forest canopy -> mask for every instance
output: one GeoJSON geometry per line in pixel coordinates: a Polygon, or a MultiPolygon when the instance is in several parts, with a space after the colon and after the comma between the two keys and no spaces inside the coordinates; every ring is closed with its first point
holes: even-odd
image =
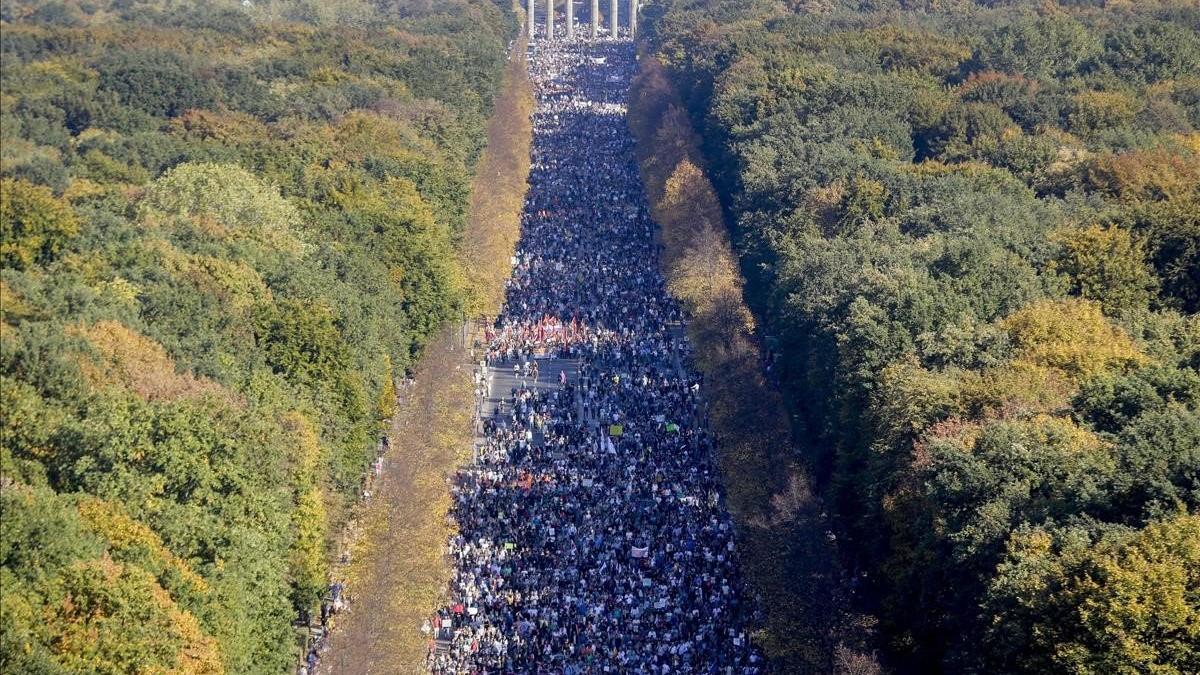
{"type": "Polygon", "coordinates": [[[327,588],[331,538],[343,521],[394,404],[394,380],[403,376],[436,327],[469,304],[458,258],[472,175],[517,20],[507,3],[473,0],[427,3],[402,0],[6,0],[0,8],[0,86],[0,303],[2,307],[0,519],[0,670],[7,673],[287,672],[299,653],[290,623],[316,607],[327,588]]]}
{"type": "Polygon", "coordinates": [[[777,354],[777,368],[806,440],[803,452],[823,487],[844,560],[866,609],[877,613],[888,660],[902,672],[1194,673],[1200,671],[1200,318],[1200,7],[1191,1],[973,0],[668,0],[647,6],[644,37],[685,99],[733,233],[749,301],[777,354]]]}

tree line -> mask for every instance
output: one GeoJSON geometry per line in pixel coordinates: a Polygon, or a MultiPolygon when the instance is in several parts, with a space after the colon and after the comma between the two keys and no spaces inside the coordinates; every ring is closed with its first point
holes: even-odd
{"type": "Polygon", "coordinates": [[[864,609],[876,614],[889,661],[902,672],[1189,673],[1200,668],[1200,242],[1200,9],[1192,2],[838,0],[672,0],[647,6],[643,39],[663,63],[701,137],[704,160],[727,219],[761,337],[778,346],[780,378],[809,464],[829,505],[842,555],[864,609]]]}
{"type": "Polygon", "coordinates": [[[755,321],[743,297],[743,280],[727,230],[718,196],[701,166],[700,141],[664,69],[655,59],[643,56],[630,92],[629,124],[637,143],[637,157],[652,216],[660,227],[664,271],[670,291],[688,314],[687,334],[694,350],[693,365],[703,376],[706,412],[710,417],[727,505],[739,529],[739,562],[753,593],[762,599],[763,622],[752,633],[776,672],[875,675],[880,671],[870,654],[871,636],[863,617],[847,610],[845,582],[828,539],[821,505],[802,462],[796,457],[787,407],[776,385],[769,358],[755,334],[755,321]]]}
{"type": "Polygon", "coordinates": [[[0,8],[3,98],[0,102],[0,299],[2,304],[0,518],[0,669],[4,672],[285,672],[297,659],[292,620],[315,612],[327,586],[331,538],[344,519],[395,403],[395,386],[438,326],[480,302],[460,260],[471,182],[517,20],[507,3],[461,0],[432,4],[402,0],[281,1],[15,0],[0,8]]]}
{"type": "MultiPolygon", "coordinates": [[[[330,651],[321,659],[346,672],[364,672],[384,662],[398,672],[417,672],[423,668],[429,651],[429,637],[417,629],[443,603],[453,569],[444,551],[457,526],[450,514],[453,502],[447,483],[461,466],[472,461],[477,419],[475,348],[460,343],[458,325],[448,325],[432,337],[410,374],[401,406],[393,417],[392,438],[382,480],[372,483],[372,498],[352,515],[346,544],[353,560],[345,568],[347,586],[353,590],[351,609],[334,623],[330,651]]],[[[530,170],[534,100],[524,58],[525,36],[518,35],[512,50],[519,56],[510,60],[487,127],[487,144],[476,163],[467,221],[459,247],[467,281],[468,317],[497,315],[520,231],[520,218],[530,170]]]]}

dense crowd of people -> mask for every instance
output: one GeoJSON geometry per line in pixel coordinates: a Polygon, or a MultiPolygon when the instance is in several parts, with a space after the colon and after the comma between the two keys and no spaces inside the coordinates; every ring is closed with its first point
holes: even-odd
{"type": "Polygon", "coordinates": [[[454,567],[449,604],[438,610],[422,628],[430,637],[428,668],[438,674],[497,673],[761,673],[763,658],[748,639],[747,629],[757,618],[745,596],[737,569],[733,527],[723,504],[697,376],[690,374],[680,308],[669,296],[658,267],[659,254],[625,122],[626,97],[636,61],[630,40],[539,42],[529,67],[536,94],[532,169],[521,234],[503,311],[487,334],[487,366],[514,371],[516,385],[483,423],[483,440],[473,463],[458,473],[453,486],[458,533],[448,544],[454,567]],[[537,378],[538,358],[567,359],[573,371],[537,378]]]}

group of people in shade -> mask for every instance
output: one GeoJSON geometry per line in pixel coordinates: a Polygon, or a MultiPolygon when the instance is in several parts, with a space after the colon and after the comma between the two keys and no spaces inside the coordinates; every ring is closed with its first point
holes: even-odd
{"type": "Polygon", "coordinates": [[[739,577],[732,524],[723,504],[698,377],[690,372],[680,307],[669,297],[658,266],[659,250],[641,186],[625,117],[626,97],[637,59],[630,40],[540,42],[529,65],[536,96],[532,166],[519,243],[502,313],[487,333],[487,364],[497,373],[517,369],[514,385],[483,421],[483,439],[472,464],[457,472],[452,486],[458,533],[447,544],[454,567],[448,602],[421,627],[431,639],[426,666],[436,674],[509,673],[651,673],[755,674],[764,670],[762,657],[747,633],[760,618],[739,577]],[[539,378],[527,376],[539,359],[559,366],[539,378]]]}

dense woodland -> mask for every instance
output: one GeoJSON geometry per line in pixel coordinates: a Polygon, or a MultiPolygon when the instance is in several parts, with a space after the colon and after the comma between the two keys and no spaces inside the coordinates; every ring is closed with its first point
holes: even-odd
{"type": "Polygon", "coordinates": [[[0,670],[6,673],[285,672],[298,657],[291,621],[316,606],[325,590],[331,538],[343,520],[395,402],[394,387],[435,328],[473,303],[458,255],[470,185],[516,20],[507,4],[480,0],[252,0],[5,0],[0,11],[3,65],[0,102],[3,348],[0,364],[3,449],[0,458],[0,588],[0,670]]]}
{"type": "Polygon", "coordinates": [[[666,0],[646,6],[645,37],[683,96],[734,236],[749,299],[789,400],[860,602],[878,616],[885,659],[900,672],[1200,673],[1200,74],[1200,6],[1191,0],[791,0],[666,0]]]}

